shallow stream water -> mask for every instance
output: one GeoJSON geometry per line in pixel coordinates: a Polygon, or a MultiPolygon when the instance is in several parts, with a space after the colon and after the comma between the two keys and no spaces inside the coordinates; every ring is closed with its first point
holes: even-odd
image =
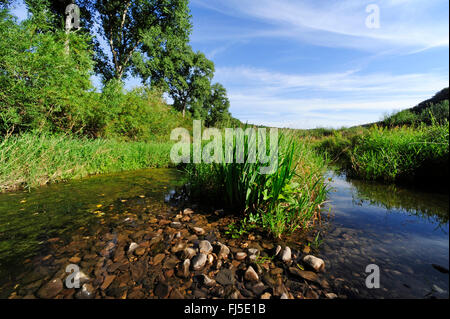
{"type": "MultiPolygon", "coordinates": [[[[430,193],[374,183],[348,180],[343,176],[330,173],[332,191],[329,196],[329,202],[323,212],[323,220],[319,235],[311,244],[312,252],[326,261],[327,269],[324,275],[338,294],[361,298],[425,298],[429,297],[448,298],[449,281],[448,274],[449,252],[449,194],[430,193]],[[380,289],[368,289],[365,284],[366,266],[375,263],[380,269],[380,289]]],[[[82,266],[94,267],[99,250],[122,231],[141,240],[146,234],[133,234],[133,227],[148,224],[148,220],[172,219],[178,212],[165,202],[171,189],[181,185],[181,173],[172,169],[156,169],[97,176],[76,181],[51,185],[28,192],[19,192],[0,194],[0,298],[10,297],[12,293],[24,296],[54,276],[74,253],[83,257],[82,266]]],[[[304,241],[296,246],[293,239],[293,250],[300,251],[304,249],[304,241]]],[[[152,234],[159,229],[152,227],[152,234]]]]}
{"type": "Polygon", "coordinates": [[[330,173],[332,190],[329,195],[329,203],[324,211],[329,209],[330,215],[329,222],[323,225],[324,236],[319,235],[318,244],[321,256],[327,262],[327,273],[338,286],[350,286],[356,296],[364,298],[418,298],[439,297],[448,298],[449,282],[448,268],[449,262],[449,195],[409,189],[393,185],[389,186],[379,183],[348,179],[344,176],[330,173]],[[380,270],[380,289],[367,289],[365,280],[371,271],[366,273],[366,267],[371,264],[377,265],[380,270]]]}

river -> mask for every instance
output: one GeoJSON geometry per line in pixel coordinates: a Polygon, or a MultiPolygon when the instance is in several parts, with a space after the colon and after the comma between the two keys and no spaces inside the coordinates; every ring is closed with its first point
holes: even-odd
{"type": "MultiPolygon", "coordinates": [[[[329,201],[323,210],[323,220],[314,250],[326,263],[326,277],[336,290],[356,298],[448,298],[449,280],[448,275],[449,253],[449,194],[430,193],[393,186],[347,179],[343,176],[329,172],[331,190],[329,196],[329,201]],[[376,264],[380,270],[380,288],[370,289],[365,285],[366,267],[370,264],[376,264]]],[[[154,169],[97,176],[39,188],[30,192],[17,192],[0,194],[0,297],[6,298],[23,285],[34,286],[33,281],[42,283],[42,277],[47,279],[54,275],[40,265],[52,260],[58,265],[57,253],[51,251],[52,244],[56,241],[68,242],[74,238],[100,238],[102,234],[131,219],[139,223],[143,216],[150,214],[157,217],[159,213],[176,214],[166,202],[169,190],[181,185],[181,173],[172,169],[154,169]]],[[[85,250],[94,251],[94,243],[85,250]]]]}

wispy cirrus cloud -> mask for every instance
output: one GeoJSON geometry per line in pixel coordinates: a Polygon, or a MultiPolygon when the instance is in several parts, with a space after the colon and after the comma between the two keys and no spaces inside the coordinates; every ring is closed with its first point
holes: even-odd
{"type": "Polygon", "coordinates": [[[235,33],[232,28],[222,34],[226,36],[247,37],[261,37],[282,36],[296,39],[318,45],[333,47],[343,47],[356,48],[364,50],[389,50],[402,48],[414,51],[449,45],[448,14],[441,12],[443,3],[448,8],[448,0],[432,0],[426,1],[416,0],[339,1],[257,0],[230,0],[226,1],[212,0],[193,0],[194,4],[228,15],[244,19],[251,19],[262,23],[266,26],[259,28],[250,28],[242,29],[235,33]],[[365,21],[369,14],[366,10],[368,4],[376,3],[379,7],[381,15],[381,27],[377,29],[370,29],[366,27],[365,21]]]}

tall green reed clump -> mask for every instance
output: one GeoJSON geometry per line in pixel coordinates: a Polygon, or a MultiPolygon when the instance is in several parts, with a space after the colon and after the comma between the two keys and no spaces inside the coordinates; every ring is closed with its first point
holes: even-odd
{"type": "MultiPolygon", "coordinates": [[[[291,233],[299,228],[307,228],[318,216],[320,206],[326,199],[327,189],[322,175],[326,162],[320,157],[316,155],[310,146],[282,132],[278,139],[278,154],[275,161],[276,165],[275,170],[269,174],[262,174],[260,170],[269,164],[258,161],[253,162],[254,154],[249,146],[250,136],[245,134],[244,143],[243,163],[236,162],[236,135],[233,139],[233,162],[228,164],[225,160],[225,150],[220,163],[200,164],[188,164],[187,171],[193,196],[198,198],[207,196],[213,201],[235,209],[245,215],[249,215],[251,220],[268,231],[276,237],[291,233]]],[[[266,149],[269,149],[269,144],[266,140],[266,149]]]]}

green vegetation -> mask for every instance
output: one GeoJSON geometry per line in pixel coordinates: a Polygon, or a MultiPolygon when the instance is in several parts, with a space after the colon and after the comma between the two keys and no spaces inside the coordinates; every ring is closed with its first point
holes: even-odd
{"type": "MultiPolygon", "coordinates": [[[[177,127],[191,128],[192,119],[201,119],[207,127],[234,127],[243,125],[231,116],[226,89],[219,83],[213,83],[215,66],[202,52],[194,52],[189,43],[192,24],[187,0],[77,1],[82,11],[82,29],[70,32],[64,31],[64,8],[71,1],[26,0],[31,16],[21,23],[8,13],[7,6],[15,1],[0,1],[0,192],[24,187],[29,188],[53,182],[96,174],[170,165],[170,132],[177,127]],[[143,85],[127,92],[124,88],[124,79],[132,75],[138,77],[143,85]],[[102,79],[102,88],[94,88],[91,79],[95,75],[102,79]],[[173,105],[167,105],[163,99],[164,93],[173,100],[173,105]],[[98,30],[94,30],[94,17],[98,18],[98,30]]],[[[318,217],[320,206],[326,199],[327,189],[323,175],[328,157],[338,161],[349,174],[368,180],[399,181],[448,180],[449,122],[448,88],[444,90],[415,108],[388,116],[377,125],[346,129],[284,130],[279,138],[278,168],[272,174],[261,174],[261,168],[267,165],[251,161],[248,135],[245,139],[244,163],[186,165],[186,170],[194,197],[203,197],[206,192],[213,201],[233,208],[243,216],[239,223],[230,225],[229,234],[237,237],[257,228],[268,230],[275,238],[310,226],[318,217]]]]}
{"type": "MultiPolygon", "coordinates": [[[[232,225],[229,233],[243,235],[249,227],[257,225],[261,226],[276,237],[291,233],[297,229],[307,229],[317,216],[320,205],[325,201],[327,192],[323,177],[325,165],[324,159],[316,154],[308,143],[300,141],[290,134],[282,133],[279,138],[278,163],[278,169],[273,174],[260,174],[261,167],[266,166],[258,161],[253,164],[249,150],[249,136],[245,135],[244,163],[225,163],[224,159],[222,163],[200,164],[192,164],[187,166],[188,177],[194,198],[201,198],[205,191],[215,203],[220,202],[241,212],[250,214],[242,226],[232,225]]],[[[236,147],[236,137],[232,146],[236,147]]]]}
{"type": "Polygon", "coordinates": [[[83,177],[89,175],[153,167],[168,167],[170,160],[169,156],[172,143],[122,142],[114,140],[79,138],[61,135],[54,136],[50,135],[25,134],[20,136],[13,136],[0,140],[0,192],[13,189],[34,187],[57,181],[83,177]]]}
{"type": "Polygon", "coordinates": [[[449,102],[447,99],[436,104],[430,104],[427,108],[420,110],[415,111],[414,109],[410,109],[398,112],[391,115],[387,115],[382,122],[384,126],[391,127],[407,125],[410,126],[421,125],[419,124],[424,123],[430,125],[434,123],[442,124],[449,120],[449,102]]]}
{"type": "Polygon", "coordinates": [[[373,126],[369,128],[358,128],[336,131],[332,136],[323,138],[317,145],[317,149],[322,152],[326,152],[330,157],[338,162],[349,175],[369,180],[379,180],[387,182],[404,181],[414,181],[425,180],[446,183],[449,175],[448,169],[449,147],[449,122],[447,121],[442,124],[427,125],[423,123],[417,126],[406,126],[391,128],[373,126]]]}
{"type": "Polygon", "coordinates": [[[207,126],[222,126],[227,123],[240,124],[238,120],[232,118],[228,110],[229,104],[225,88],[218,83],[211,84],[215,65],[200,52],[194,53],[187,45],[192,26],[187,0],[148,1],[80,1],[83,29],[66,33],[64,29],[64,10],[69,1],[26,0],[30,14],[29,18],[19,23],[8,11],[8,6],[15,1],[2,2],[0,8],[0,146],[0,191],[22,187],[35,187],[46,183],[93,174],[148,167],[170,166],[170,132],[177,127],[191,128],[192,119],[202,119],[207,126]],[[142,86],[126,91],[122,80],[133,74],[142,78],[142,86]],[[93,86],[91,79],[96,74],[104,81],[100,91],[93,86]],[[94,34],[92,16],[100,15],[100,32],[94,34]],[[162,97],[165,92],[174,99],[174,106],[167,105],[162,97]],[[99,40],[107,41],[111,46],[100,46],[99,40]]]}

